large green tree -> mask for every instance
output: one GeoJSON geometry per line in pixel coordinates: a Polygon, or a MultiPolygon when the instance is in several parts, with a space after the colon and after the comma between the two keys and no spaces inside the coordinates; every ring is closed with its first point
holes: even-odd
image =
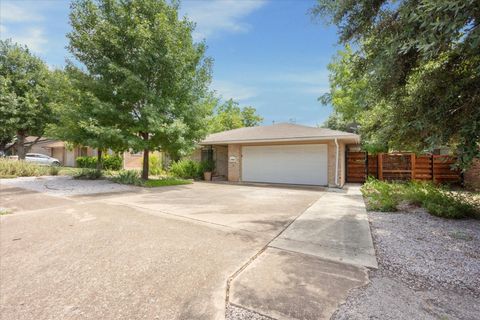
{"type": "Polygon", "coordinates": [[[474,156],[479,156],[480,126],[480,2],[476,0],[455,0],[377,1],[365,0],[339,1],[319,0],[312,13],[324,18],[338,26],[340,42],[346,45],[346,49],[337,56],[330,66],[331,93],[323,97],[322,102],[329,103],[348,121],[353,120],[358,121],[367,147],[419,151],[445,145],[456,148],[460,153],[460,165],[467,167],[474,156]]]}
{"type": "Polygon", "coordinates": [[[211,60],[205,57],[205,43],[195,43],[192,38],[194,24],[186,19],[178,16],[178,5],[159,0],[122,1],[118,0],[77,0],[72,3],[71,7],[70,22],[73,30],[68,34],[70,51],[86,70],[89,76],[100,90],[94,90],[95,97],[101,102],[113,107],[110,113],[128,146],[135,151],[143,150],[144,156],[142,178],[148,179],[148,151],[163,150],[175,156],[185,154],[206,134],[208,109],[204,103],[210,78],[211,60]]]}
{"type": "Polygon", "coordinates": [[[263,119],[257,112],[255,108],[250,106],[240,107],[238,102],[234,101],[232,98],[222,103],[219,103],[217,99],[213,112],[209,127],[209,132],[213,133],[245,127],[250,127],[260,125],[263,119]]]}
{"type": "Polygon", "coordinates": [[[27,151],[25,147],[25,138],[30,135],[41,137],[45,129],[46,124],[50,121],[51,111],[48,93],[49,71],[44,62],[30,53],[26,47],[16,44],[9,40],[4,41],[0,39],[0,147],[4,148],[11,141],[16,139],[15,146],[19,159],[25,159],[25,155],[27,151]]]}
{"type": "Polygon", "coordinates": [[[69,142],[76,146],[88,146],[97,149],[97,169],[102,169],[102,151],[108,149],[120,152],[129,148],[114,115],[116,111],[115,106],[108,102],[101,101],[97,96],[105,89],[98,85],[96,81],[77,67],[69,63],[65,71],[56,70],[53,74],[51,82],[52,86],[55,90],[50,92],[54,114],[54,121],[48,126],[47,131],[48,136],[69,142]]]}

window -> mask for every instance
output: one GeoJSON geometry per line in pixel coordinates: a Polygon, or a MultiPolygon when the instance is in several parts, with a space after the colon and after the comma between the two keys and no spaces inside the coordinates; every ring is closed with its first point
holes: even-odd
{"type": "Polygon", "coordinates": [[[202,148],[201,153],[201,161],[213,161],[213,151],[214,151],[212,147],[210,146],[208,147],[202,148]]]}

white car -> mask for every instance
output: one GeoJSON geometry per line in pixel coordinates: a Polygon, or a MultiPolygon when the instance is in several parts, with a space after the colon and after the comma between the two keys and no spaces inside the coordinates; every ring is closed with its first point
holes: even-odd
{"type": "Polygon", "coordinates": [[[57,159],[46,155],[35,153],[27,153],[24,161],[31,162],[41,165],[56,166],[60,166],[61,162],[57,159]]]}

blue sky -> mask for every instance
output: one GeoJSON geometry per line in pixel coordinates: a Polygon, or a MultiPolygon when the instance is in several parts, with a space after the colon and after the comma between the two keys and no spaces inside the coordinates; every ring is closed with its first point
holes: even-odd
{"type": "MultiPolygon", "coordinates": [[[[234,98],[243,106],[248,105],[255,107],[264,118],[264,123],[295,121],[300,124],[313,125],[322,123],[331,112],[331,108],[323,106],[316,99],[328,89],[328,62],[338,49],[336,29],[314,21],[307,11],[315,4],[315,0],[225,0],[213,1],[193,0],[182,2],[182,12],[198,24],[194,36],[198,40],[205,39],[208,46],[208,53],[214,60],[212,88],[225,99],[234,98]]],[[[0,0],[0,35],[2,39],[11,38],[15,41],[27,45],[34,53],[42,58],[52,67],[62,67],[68,54],[65,48],[67,41],[65,35],[70,29],[68,22],[69,0],[40,0],[34,1],[22,0],[12,1],[0,0]]]]}

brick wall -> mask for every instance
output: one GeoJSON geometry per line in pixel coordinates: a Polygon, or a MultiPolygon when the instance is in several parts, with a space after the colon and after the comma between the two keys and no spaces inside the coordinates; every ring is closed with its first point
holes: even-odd
{"type": "Polygon", "coordinates": [[[236,182],[240,181],[241,177],[241,145],[228,145],[228,181],[236,182]],[[233,156],[236,160],[235,162],[231,161],[233,156]]]}
{"type": "Polygon", "coordinates": [[[478,159],[475,159],[471,167],[465,172],[464,177],[464,182],[466,187],[473,189],[480,190],[480,159],[476,158],[478,159]]]}

